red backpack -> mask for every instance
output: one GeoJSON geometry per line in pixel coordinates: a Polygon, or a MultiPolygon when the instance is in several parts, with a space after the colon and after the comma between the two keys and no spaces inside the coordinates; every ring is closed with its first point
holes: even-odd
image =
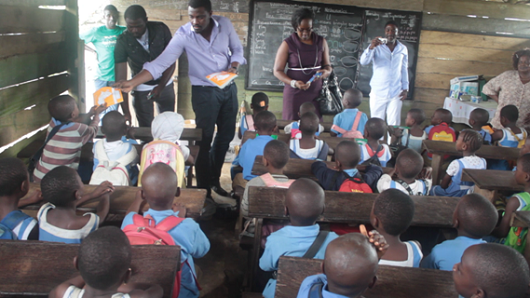
{"type": "MultiPolygon", "coordinates": [[[[455,142],[456,140],[456,136],[454,131],[447,123],[443,122],[431,128],[430,132],[429,130],[428,140],[440,141],[449,142],[455,142]]],[[[432,154],[428,152],[428,157],[432,159],[432,154]]],[[[448,158],[449,155],[444,155],[444,159],[448,158]]]]}
{"type": "MultiPolygon", "coordinates": [[[[176,245],[174,239],[169,233],[169,231],[178,226],[184,219],[176,216],[169,216],[157,224],[155,224],[155,220],[150,215],[142,216],[138,214],[133,214],[133,224],[127,225],[123,230],[129,240],[131,245],[176,245]]],[[[179,295],[181,280],[181,269],[177,272],[173,289],[172,298],[177,298],[179,295]]],[[[185,264],[189,266],[188,262],[186,261],[181,264],[181,268],[185,264]]],[[[195,275],[194,277],[198,288],[201,289],[197,281],[195,275]]]]}
{"type": "Polygon", "coordinates": [[[365,193],[373,193],[373,192],[369,185],[363,181],[363,179],[359,177],[349,177],[342,183],[339,192],[344,192],[365,193]]]}

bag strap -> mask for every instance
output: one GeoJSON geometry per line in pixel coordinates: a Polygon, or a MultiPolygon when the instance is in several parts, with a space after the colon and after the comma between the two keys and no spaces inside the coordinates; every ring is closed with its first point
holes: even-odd
{"type": "Polygon", "coordinates": [[[95,149],[97,157],[97,158],[100,162],[109,161],[108,155],[106,153],[103,142],[105,141],[103,140],[99,140],[95,145],[95,149]]]}
{"type": "Polygon", "coordinates": [[[320,230],[315,240],[306,252],[302,257],[303,258],[307,258],[311,259],[314,258],[322,246],[326,239],[329,232],[330,231],[324,231],[320,230]]]}
{"type": "Polygon", "coordinates": [[[361,113],[362,112],[358,111],[355,118],[354,122],[351,129],[352,131],[356,131],[358,130],[358,126],[361,118],[361,113]]]}
{"type": "Polygon", "coordinates": [[[410,130],[408,130],[405,147],[409,148],[408,147],[411,133],[410,130]]]}
{"type": "Polygon", "coordinates": [[[14,213],[12,214],[8,217],[4,218],[0,223],[4,225],[11,230],[14,230],[15,227],[26,218],[27,218],[27,216],[19,210],[17,210],[11,213],[14,213]]]}
{"type": "Polygon", "coordinates": [[[180,224],[184,219],[185,218],[177,217],[173,215],[167,217],[157,224],[155,225],[155,229],[167,232],[171,230],[180,224]]]}
{"type": "Polygon", "coordinates": [[[409,195],[414,195],[414,194],[411,188],[410,189],[410,185],[404,181],[400,179],[396,179],[398,180],[394,180],[401,185],[408,191],[409,195]]]}
{"type": "Polygon", "coordinates": [[[320,281],[312,285],[308,293],[308,298],[322,298],[322,291],[324,284],[324,283],[320,281]]]}
{"type": "Polygon", "coordinates": [[[59,131],[61,127],[70,123],[71,122],[65,122],[67,123],[62,123],[53,127],[48,136],[43,144],[30,160],[28,167],[29,177],[30,175],[30,181],[33,182],[33,173],[35,169],[36,165],[39,161],[43,152],[44,149],[47,144],[51,139],[59,131]]]}
{"type": "Polygon", "coordinates": [[[118,159],[115,161],[118,163],[124,166],[124,167],[128,165],[132,162],[133,162],[137,155],[136,150],[131,144],[131,149],[129,152],[118,159]]]}
{"type": "Polygon", "coordinates": [[[253,116],[252,114],[250,115],[245,115],[245,120],[247,124],[247,130],[251,131],[255,131],[254,124],[253,116]]]}
{"type": "Polygon", "coordinates": [[[332,125],[331,129],[336,131],[340,133],[341,134],[345,134],[347,131],[339,126],[338,126],[334,124],[335,125],[332,125]]]}

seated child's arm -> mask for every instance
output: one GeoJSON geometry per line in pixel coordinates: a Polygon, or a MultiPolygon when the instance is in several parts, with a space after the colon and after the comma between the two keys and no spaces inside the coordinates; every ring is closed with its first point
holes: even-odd
{"type": "Polygon", "coordinates": [[[311,168],[312,173],[313,173],[319,182],[323,187],[326,190],[333,190],[334,185],[329,185],[330,189],[326,188],[329,183],[332,178],[337,172],[337,171],[328,168],[326,164],[327,163],[325,163],[321,161],[317,161],[317,162],[312,163],[311,168]]]}
{"type": "Polygon", "coordinates": [[[80,200],[76,203],[76,207],[86,202],[99,197],[105,194],[109,194],[113,192],[114,191],[114,187],[111,182],[107,181],[101,183],[94,191],[88,194],[84,194],[80,200]]]}
{"type": "Polygon", "coordinates": [[[335,133],[336,132],[330,131],[330,136],[332,137],[336,137],[339,135],[335,133]]]}
{"type": "Polygon", "coordinates": [[[385,190],[390,188],[390,184],[392,180],[392,179],[391,175],[387,174],[383,174],[377,182],[377,191],[380,193],[384,191],[385,190]]]}
{"type": "Polygon", "coordinates": [[[368,165],[365,170],[365,174],[362,175],[364,181],[369,185],[372,190],[376,190],[377,188],[377,183],[383,174],[383,169],[380,167],[376,165],[368,165]]]}
{"type": "Polygon", "coordinates": [[[93,119],[92,120],[88,125],[87,129],[83,132],[81,136],[82,138],[82,143],[85,144],[95,138],[99,128],[98,126],[100,121],[99,114],[105,110],[106,109],[106,105],[99,105],[101,106],[96,106],[92,107],[88,114],[89,115],[93,115],[93,119]]]}
{"type": "Polygon", "coordinates": [[[506,206],[505,212],[499,225],[493,230],[492,234],[497,237],[499,238],[503,238],[507,237],[511,227],[510,224],[511,219],[514,212],[520,207],[520,203],[517,197],[511,197],[508,201],[507,205],[506,206]]]}
{"type": "Polygon", "coordinates": [[[25,199],[23,199],[19,200],[17,207],[17,208],[21,208],[25,206],[34,204],[39,202],[42,201],[42,194],[40,190],[35,190],[25,199]]]}
{"type": "Polygon", "coordinates": [[[275,242],[270,236],[269,236],[265,245],[265,249],[259,261],[259,265],[262,270],[265,271],[269,272],[277,270],[278,266],[279,259],[281,255],[279,255],[274,251],[279,251],[278,249],[273,246],[280,244],[275,242]]]}
{"type": "MultiPolygon", "coordinates": [[[[460,169],[460,164],[457,160],[453,160],[449,165],[446,171],[446,174],[442,180],[441,184],[440,185],[443,189],[447,189],[449,186],[451,182],[453,176],[457,174],[460,169]]],[[[433,181],[433,185],[437,183],[437,181],[433,181]]]]}
{"type": "Polygon", "coordinates": [[[443,189],[447,189],[449,186],[451,182],[452,178],[452,176],[451,176],[447,174],[446,174],[442,180],[440,184],[440,185],[443,189]]]}
{"type": "Polygon", "coordinates": [[[51,298],[62,298],[67,290],[70,286],[74,286],[78,288],[82,288],[86,285],[84,281],[80,275],[79,275],[77,276],[58,285],[58,286],[51,290],[48,297],[51,298]]]}
{"type": "Polygon", "coordinates": [[[110,206],[110,196],[107,192],[107,194],[102,195],[100,201],[97,207],[96,214],[100,219],[100,225],[103,223],[109,212],[110,206]]]}
{"type": "Polygon", "coordinates": [[[497,128],[492,135],[491,133],[491,141],[494,142],[502,139],[504,135],[504,131],[501,129],[497,130],[497,128]]]}
{"type": "Polygon", "coordinates": [[[151,285],[136,283],[127,283],[129,284],[124,284],[119,287],[117,291],[120,293],[128,293],[131,298],[159,298],[163,297],[163,288],[159,285],[151,285]]]}

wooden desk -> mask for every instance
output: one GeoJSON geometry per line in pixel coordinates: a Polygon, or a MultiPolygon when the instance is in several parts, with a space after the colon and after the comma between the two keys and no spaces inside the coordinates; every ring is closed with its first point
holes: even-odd
{"type": "MultiPolygon", "coordinates": [[[[438,185],[442,177],[441,168],[444,155],[457,156],[462,156],[462,152],[456,151],[455,143],[450,142],[423,140],[423,148],[428,152],[433,154],[432,161],[432,178],[433,185],[438,185]]],[[[482,145],[480,149],[476,153],[477,156],[489,159],[517,160],[519,157],[519,148],[512,148],[486,145],[482,145]]]]}
{"type": "MultiPolygon", "coordinates": [[[[279,129],[284,129],[285,127],[286,126],[293,122],[293,120],[277,120],[277,125],[279,129]]],[[[324,132],[330,132],[331,128],[333,124],[332,122],[320,122],[320,123],[324,128],[324,132]]]]}
{"type": "Polygon", "coordinates": [[[462,175],[462,181],[469,181],[475,183],[474,192],[484,195],[489,201],[494,202],[497,197],[499,192],[519,192],[524,191],[524,186],[517,184],[514,177],[515,173],[513,171],[491,170],[464,169],[462,175]]]}
{"type": "MultiPolygon", "coordinates": [[[[139,139],[143,141],[149,142],[153,140],[151,129],[150,127],[132,127],[129,131],[129,136],[133,139],[139,139]]],[[[181,136],[179,140],[193,141],[191,142],[198,141],[202,141],[202,128],[184,128],[181,136]]],[[[104,134],[101,131],[101,126],[99,129],[96,138],[104,138],[104,134]]]]}

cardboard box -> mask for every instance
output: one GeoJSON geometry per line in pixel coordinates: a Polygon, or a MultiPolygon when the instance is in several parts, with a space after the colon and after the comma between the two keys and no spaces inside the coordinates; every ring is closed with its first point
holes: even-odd
{"type": "Polygon", "coordinates": [[[450,84],[451,84],[449,97],[457,99],[460,99],[460,96],[465,94],[473,96],[478,96],[481,90],[479,90],[481,86],[480,81],[483,80],[481,75],[475,75],[471,76],[456,77],[450,80],[450,84]]]}

